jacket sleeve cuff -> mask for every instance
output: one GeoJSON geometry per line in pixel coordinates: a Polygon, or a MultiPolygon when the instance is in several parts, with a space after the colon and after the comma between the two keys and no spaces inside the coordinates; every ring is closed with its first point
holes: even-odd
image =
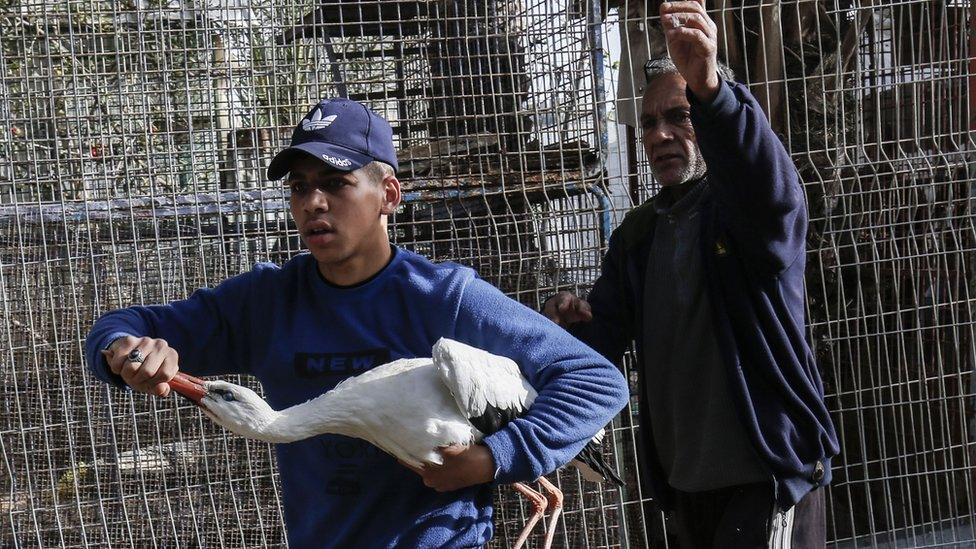
{"type": "Polygon", "coordinates": [[[103,343],[95,350],[95,354],[90,361],[91,368],[96,377],[102,381],[125,390],[131,390],[119,375],[112,373],[101,351],[106,350],[117,340],[123,337],[132,335],[124,332],[115,332],[106,337],[103,343]]]}
{"type": "Polygon", "coordinates": [[[510,428],[502,429],[483,439],[481,443],[488,447],[493,457],[495,465],[494,482],[498,484],[509,484],[526,480],[525,475],[516,470],[515,457],[517,450],[510,428]]]}
{"type": "Polygon", "coordinates": [[[740,103],[732,89],[732,84],[726,81],[722,81],[716,96],[711,102],[707,103],[702,102],[692,93],[690,89],[686,89],[686,96],[692,108],[692,112],[700,115],[707,119],[712,119],[730,116],[737,111],[740,103]]]}

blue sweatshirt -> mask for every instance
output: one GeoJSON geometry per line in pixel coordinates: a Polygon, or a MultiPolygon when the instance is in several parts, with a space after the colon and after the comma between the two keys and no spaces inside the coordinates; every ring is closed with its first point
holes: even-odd
{"type": "MultiPolygon", "coordinates": [[[[700,205],[702,270],[712,306],[713,322],[735,408],[754,449],[773,480],[779,509],[788,509],[813,488],[830,483],[830,459],[839,452],[837,436],[824,402],[822,381],[805,336],[804,282],[807,218],[803,191],[794,165],[754,98],[743,85],[725,83],[711,104],[702,104],[689,92],[692,123],[708,172],[709,190],[700,205]]],[[[644,349],[643,322],[644,285],[657,217],[652,200],[632,210],[612,235],[600,275],[589,295],[594,321],[571,326],[571,332],[612,360],[618,362],[632,341],[636,341],[638,357],[642,365],[656,349],[644,349]]],[[[665,509],[670,507],[672,495],[657,455],[646,401],[640,403],[640,451],[644,485],[665,509]]],[[[645,375],[639,376],[640,398],[646,399],[645,375]]]]}
{"type": "MultiPolygon", "coordinates": [[[[622,377],[608,361],[540,315],[503,295],[499,290],[477,277],[473,270],[453,264],[435,264],[412,252],[395,248],[392,260],[381,272],[361,285],[345,289],[331,285],[319,275],[314,257],[303,253],[281,267],[264,263],[211,289],[199,289],[190,298],[166,305],[128,308],[111,312],[98,319],[86,341],[87,361],[98,378],[121,387],[125,383],[109,371],[99,351],[124,334],[163,338],[179,353],[181,369],[194,375],[249,374],[259,378],[271,407],[281,409],[315,398],[348,377],[393,359],[431,356],[431,346],[441,337],[448,337],[515,360],[539,395],[528,414],[483,440],[495,458],[498,484],[532,480],[567,463],[626,403],[628,389],[622,377]]],[[[288,538],[293,547],[471,547],[484,545],[492,536],[491,486],[484,485],[444,494],[425,487],[418,476],[369,443],[337,435],[324,435],[298,442],[276,445],[288,538]]]]}

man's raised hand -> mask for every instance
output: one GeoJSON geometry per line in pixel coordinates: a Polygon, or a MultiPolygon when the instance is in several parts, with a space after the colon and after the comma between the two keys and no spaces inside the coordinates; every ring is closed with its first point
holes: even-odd
{"type": "Polygon", "coordinates": [[[710,102],[718,92],[721,81],[718,75],[717,50],[717,27],[706,12],[704,0],[687,0],[661,3],[660,14],[667,44],[672,60],[696,98],[703,102],[710,102]]]}

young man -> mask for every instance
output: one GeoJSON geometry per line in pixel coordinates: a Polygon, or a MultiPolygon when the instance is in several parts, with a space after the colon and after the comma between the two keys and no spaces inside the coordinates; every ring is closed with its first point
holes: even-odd
{"type": "Polygon", "coordinates": [[[804,287],[806,214],[803,191],[790,158],[746,87],[723,80],[716,57],[715,27],[699,0],[663,3],[661,17],[671,57],[649,61],[641,119],[645,151],[662,192],[630,212],[611,238],[601,273],[586,302],[565,291],[548,300],[543,312],[615,362],[634,340],[639,361],[642,480],[660,507],[673,513],[667,529],[682,548],[790,546],[823,548],[825,541],[823,486],[830,482],[830,459],[839,452],[836,434],[824,404],[822,383],[804,333],[804,287]]]}
{"type": "Polygon", "coordinates": [[[108,313],[97,321],[87,340],[86,353],[91,368],[103,381],[160,396],[169,395],[169,382],[179,369],[195,375],[250,374],[260,379],[271,406],[280,409],[314,398],[348,377],[394,359],[428,356],[439,337],[449,337],[515,360],[539,395],[529,413],[471,447],[445,449],[444,465],[425,467],[421,477],[365,442],[331,434],[277,447],[289,542],[296,547],[471,547],[484,545],[492,536],[491,482],[530,481],[568,462],[627,402],[627,386],[611,363],[535,312],[509,299],[466,267],[434,263],[390,244],[386,222],[401,200],[390,124],[354,100],[335,99],[318,103],[294,131],[291,146],[274,157],[267,172],[272,181],[288,174],[291,214],[310,253],[297,256],[282,267],[264,263],[211,289],[201,289],[185,300],[157,306],[129,308],[108,313]],[[141,363],[126,359],[136,349],[145,357],[141,363]]]}

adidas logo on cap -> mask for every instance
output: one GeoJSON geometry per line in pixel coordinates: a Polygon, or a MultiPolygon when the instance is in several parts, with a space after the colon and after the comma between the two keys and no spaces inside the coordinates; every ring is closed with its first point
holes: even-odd
{"type": "Polygon", "coordinates": [[[347,167],[352,164],[350,160],[346,159],[342,159],[326,154],[322,154],[323,159],[338,167],[347,167]]]}
{"type": "Polygon", "coordinates": [[[332,115],[322,118],[322,114],[321,110],[316,110],[310,119],[304,119],[301,124],[304,131],[312,131],[330,126],[334,122],[338,115],[332,115]]]}

